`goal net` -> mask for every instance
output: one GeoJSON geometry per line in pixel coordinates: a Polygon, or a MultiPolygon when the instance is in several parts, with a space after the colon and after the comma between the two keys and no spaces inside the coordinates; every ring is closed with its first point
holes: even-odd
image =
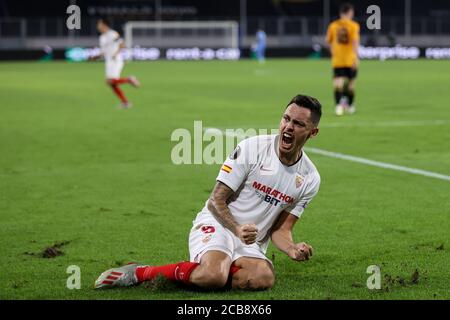
{"type": "Polygon", "coordinates": [[[136,46],[145,47],[170,48],[191,48],[195,47],[200,48],[238,48],[238,23],[234,21],[188,21],[184,22],[158,21],[130,21],[125,24],[124,29],[125,43],[128,49],[136,46]]]}

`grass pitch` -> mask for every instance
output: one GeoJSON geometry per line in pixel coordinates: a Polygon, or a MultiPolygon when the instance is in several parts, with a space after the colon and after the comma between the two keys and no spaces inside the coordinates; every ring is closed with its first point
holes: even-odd
{"type": "Polygon", "coordinates": [[[271,246],[267,255],[274,259],[277,280],[274,289],[262,292],[243,292],[237,291],[205,293],[164,286],[158,290],[144,287],[101,291],[92,290],[93,281],[104,269],[130,261],[152,264],[166,264],[188,259],[188,235],[192,221],[212,189],[220,165],[173,165],[169,156],[175,143],[170,141],[171,132],[178,127],[193,130],[193,122],[200,119],[205,127],[234,128],[272,128],[277,126],[285,105],[294,94],[303,93],[318,97],[325,109],[319,136],[308,146],[450,175],[450,64],[446,61],[413,61],[361,62],[356,95],[357,114],[340,118],[334,116],[329,61],[287,60],[269,60],[263,67],[252,61],[226,62],[135,62],[125,65],[124,74],[136,74],[142,82],[142,89],[124,88],[134,106],[131,110],[116,110],[118,102],[104,83],[102,63],[0,63],[0,253],[0,299],[450,299],[450,182],[311,154],[322,176],[321,190],[295,227],[295,240],[309,242],[315,249],[315,256],[307,263],[295,263],[271,246]],[[77,264],[81,269],[81,290],[66,289],[66,267],[77,264]],[[382,290],[369,290],[366,286],[368,265],[381,266],[382,290]],[[43,250],[57,244],[46,252],[55,258],[42,258],[43,250]]]}

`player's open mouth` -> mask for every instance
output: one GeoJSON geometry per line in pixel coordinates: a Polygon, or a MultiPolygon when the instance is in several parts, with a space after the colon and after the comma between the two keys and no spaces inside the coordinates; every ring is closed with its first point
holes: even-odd
{"type": "Polygon", "coordinates": [[[285,131],[282,135],[281,140],[281,147],[284,149],[291,149],[292,145],[293,147],[294,138],[293,134],[286,132],[285,131]]]}

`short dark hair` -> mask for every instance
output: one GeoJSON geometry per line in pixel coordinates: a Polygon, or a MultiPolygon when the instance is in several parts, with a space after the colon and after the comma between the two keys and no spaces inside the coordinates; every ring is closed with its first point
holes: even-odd
{"type": "Polygon", "coordinates": [[[103,17],[100,17],[96,20],[99,21],[100,21],[107,26],[110,27],[110,22],[107,18],[103,17]]]}
{"type": "Polygon", "coordinates": [[[354,6],[350,3],[346,2],[347,3],[342,3],[340,6],[339,12],[342,14],[346,14],[347,13],[351,10],[354,10],[354,6]]]}
{"type": "Polygon", "coordinates": [[[311,112],[311,119],[313,123],[317,126],[319,123],[322,113],[322,107],[319,101],[315,98],[310,96],[298,94],[294,97],[291,100],[287,105],[286,108],[293,104],[293,103],[299,106],[310,110],[311,112]]]}

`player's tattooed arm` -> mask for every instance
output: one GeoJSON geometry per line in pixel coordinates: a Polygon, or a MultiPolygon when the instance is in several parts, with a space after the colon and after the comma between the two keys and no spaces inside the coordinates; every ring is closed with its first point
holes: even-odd
{"type": "Polygon", "coordinates": [[[309,260],[309,257],[313,255],[313,250],[311,246],[303,242],[299,243],[294,243],[292,235],[292,231],[294,226],[298,219],[298,218],[289,212],[283,211],[278,218],[271,230],[271,239],[274,245],[281,251],[285,253],[292,259],[296,261],[300,261],[309,260]]]}
{"type": "Polygon", "coordinates": [[[246,244],[251,244],[256,241],[257,231],[258,231],[256,225],[252,224],[248,224],[240,225],[234,218],[230,210],[229,211],[227,200],[233,195],[234,191],[222,182],[218,181],[217,182],[211,195],[208,202],[208,208],[217,220],[226,228],[230,230],[246,244]]]}
{"type": "Polygon", "coordinates": [[[222,225],[235,233],[235,230],[239,225],[234,218],[231,213],[228,207],[227,202],[229,198],[234,194],[233,190],[226,185],[219,181],[218,180],[212,192],[208,202],[208,208],[222,225]]]}

